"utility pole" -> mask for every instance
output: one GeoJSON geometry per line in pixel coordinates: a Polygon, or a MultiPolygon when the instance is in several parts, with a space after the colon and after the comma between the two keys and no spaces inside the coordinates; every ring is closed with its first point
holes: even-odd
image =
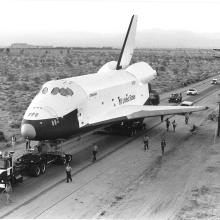
{"type": "Polygon", "coordinates": [[[220,136],[220,94],[218,94],[218,102],[219,108],[218,119],[218,123],[217,136],[220,136]]]}

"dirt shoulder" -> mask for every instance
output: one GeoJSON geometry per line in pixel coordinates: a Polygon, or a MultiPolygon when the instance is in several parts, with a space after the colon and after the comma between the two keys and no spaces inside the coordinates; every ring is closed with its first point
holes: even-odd
{"type": "MultiPolygon", "coordinates": [[[[166,135],[167,142],[172,144],[167,151],[163,158],[159,156],[155,161],[150,168],[146,169],[144,173],[132,184],[123,192],[124,197],[119,199],[113,204],[106,208],[104,212],[100,213],[97,217],[102,218],[112,218],[151,219],[196,219],[200,218],[207,219],[215,219],[220,217],[220,188],[219,184],[220,180],[220,161],[219,157],[220,149],[220,138],[215,138],[216,128],[216,123],[206,119],[205,114],[203,114],[203,119],[195,117],[193,120],[198,124],[200,119],[200,127],[196,134],[189,136],[184,134],[180,139],[176,136],[166,135]]],[[[179,124],[178,129],[184,131],[183,124],[179,124]]],[[[215,103],[210,104],[213,107],[215,103]]],[[[160,133],[159,137],[162,137],[160,133]]]]}
{"type": "Polygon", "coordinates": [[[196,181],[188,191],[187,191],[183,205],[180,210],[176,215],[175,219],[216,219],[220,217],[220,184],[219,186],[220,178],[220,138],[217,138],[215,144],[208,146],[207,147],[206,155],[204,155],[204,159],[200,169],[198,175],[199,176],[196,181]]]}

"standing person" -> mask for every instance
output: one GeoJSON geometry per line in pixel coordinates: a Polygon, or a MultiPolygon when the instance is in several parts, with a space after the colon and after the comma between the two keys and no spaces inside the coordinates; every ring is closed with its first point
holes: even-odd
{"type": "Polygon", "coordinates": [[[38,141],[37,145],[37,149],[39,153],[42,153],[42,149],[43,143],[40,141],[38,141]]]}
{"type": "Polygon", "coordinates": [[[12,149],[14,151],[16,140],[16,136],[13,134],[11,139],[12,149]]]}
{"type": "Polygon", "coordinates": [[[29,139],[26,139],[26,150],[27,152],[30,148],[30,143],[29,139]]]}
{"type": "Polygon", "coordinates": [[[189,118],[189,113],[186,113],[185,116],[185,123],[187,126],[189,118]]]}
{"type": "Polygon", "coordinates": [[[172,123],[173,127],[173,128],[174,133],[177,125],[177,124],[174,119],[172,123]]]}
{"type": "Polygon", "coordinates": [[[192,134],[194,133],[197,128],[195,124],[193,124],[192,128],[190,130],[192,134]]]}
{"type": "Polygon", "coordinates": [[[180,102],[182,102],[182,93],[180,93],[180,102]]]}
{"type": "Polygon", "coordinates": [[[7,205],[10,201],[11,202],[10,196],[11,197],[12,188],[10,182],[7,182],[6,185],[5,189],[4,192],[5,190],[6,199],[6,203],[7,205]]]}
{"type": "Polygon", "coordinates": [[[97,161],[96,160],[96,156],[98,151],[98,146],[95,144],[94,144],[92,153],[93,155],[93,162],[97,161]]]}
{"type": "Polygon", "coordinates": [[[71,171],[72,169],[70,165],[69,166],[69,162],[66,167],[66,182],[68,183],[70,179],[72,183],[71,171]]]}
{"type": "Polygon", "coordinates": [[[166,146],[166,142],[164,138],[163,138],[161,142],[161,145],[162,155],[164,155],[164,150],[166,146]]]}
{"type": "Polygon", "coordinates": [[[161,122],[163,122],[163,120],[164,116],[162,114],[161,116],[161,122]]]}
{"type": "Polygon", "coordinates": [[[166,126],[168,132],[169,130],[170,122],[168,118],[166,120],[166,126]]]}
{"type": "Polygon", "coordinates": [[[144,149],[146,152],[146,149],[149,149],[149,137],[146,135],[148,134],[146,134],[143,139],[144,145],[144,149]]]}

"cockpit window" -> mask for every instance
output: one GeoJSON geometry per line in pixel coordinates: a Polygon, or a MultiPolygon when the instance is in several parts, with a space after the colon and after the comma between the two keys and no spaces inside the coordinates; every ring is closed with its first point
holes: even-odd
{"type": "Polygon", "coordinates": [[[73,91],[71,89],[67,88],[66,91],[67,89],[67,95],[72,96],[73,95],[73,91]]]}
{"type": "Polygon", "coordinates": [[[60,95],[65,96],[72,96],[74,94],[72,90],[69,88],[60,88],[56,87],[52,89],[51,94],[54,95],[58,95],[56,94],[60,93],[60,95]]]}
{"type": "Polygon", "coordinates": [[[67,94],[66,89],[62,88],[60,90],[60,94],[63,96],[67,96],[67,94]]]}
{"type": "Polygon", "coordinates": [[[45,94],[48,92],[48,88],[46,86],[44,89],[43,87],[42,93],[45,94]]]}
{"type": "Polygon", "coordinates": [[[51,94],[56,95],[59,93],[59,89],[60,88],[56,87],[52,89],[51,94]]]}

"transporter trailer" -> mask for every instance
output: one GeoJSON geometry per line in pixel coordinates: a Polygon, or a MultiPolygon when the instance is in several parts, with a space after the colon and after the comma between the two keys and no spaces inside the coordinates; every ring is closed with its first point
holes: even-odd
{"type": "Polygon", "coordinates": [[[26,175],[36,177],[46,172],[46,168],[51,165],[54,164],[64,165],[72,160],[72,155],[64,153],[61,146],[57,145],[53,146],[48,143],[42,143],[41,141],[41,145],[37,145],[33,148],[28,149],[26,153],[14,160],[13,156],[13,152],[0,156],[0,189],[4,189],[8,181],[13,185],[19,182],[23,182],[23,176],[26,175]]]}

